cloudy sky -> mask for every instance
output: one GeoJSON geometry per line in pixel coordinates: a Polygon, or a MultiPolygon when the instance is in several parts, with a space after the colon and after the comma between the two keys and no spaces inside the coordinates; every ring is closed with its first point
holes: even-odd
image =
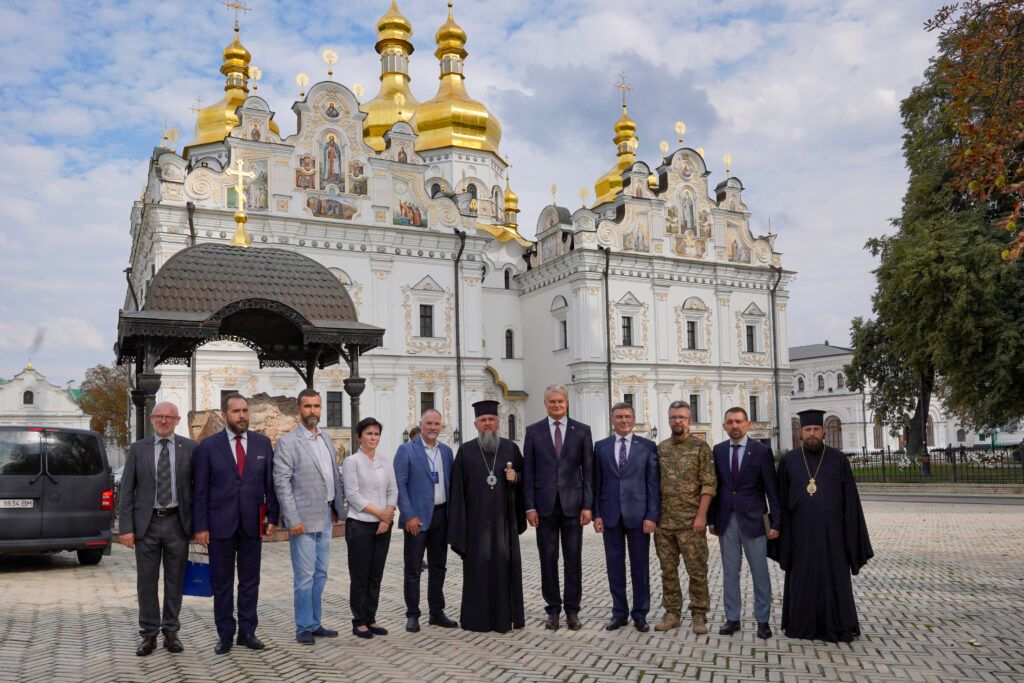
{"type": "MultiPolygon", "coordinates": [[[[687,122],[686,145],[705,149],[713,184],[724,178],[723,154],[733,155],[733,171],[745,184],[755,234],[767,232],[769,218],[786,267],[799,273],[791,289],[790,342],[847,344],[850,317],[869,314],[873,261],[861,248],[868,237],[890,231],[888,219],[898,214],[907,176],[901,155],[899,102],[919,80],[936,42],[921,26],[942,0],[507,0],[458,0],[455,17],[468,33],[467,88],[499,117],[527,237],[555,182],[561,204],[577,207],[579,188],[591,186],[615,159],[611,128],[619,113],[615,76],[624,71],[633,86],[629,111],[638,124],[639,158],[658,166],[660,139],[674,140],[673,121],[687,122]]],[[[17,0],[0,4],[0,377],[11,377],[30,359],[52,381],[80,380],[87,367],[111,360],[117,312],[124,299],[131,203],[143,192],[148,156],[160,139],[164,119],[190,140],[197,95],[209,104],[222,96],[221,51],[231,38],[232,14],[217,0],[164,0],[160,2],[17,0]]],[[[306,71],[315,81],[327,74],[319,52],[330,47],[340,55],[334,79],[375,94],[380,63],[373,49],[375,20],[387,9],[388,0],[248,1],[252,11],[241,18],[243,40],[263,74],[258,93],[271,104],[284,136],[294,132],[295,73],[306,71]]],[[[438,70],[432,35],[445,18],[445,0],[402,0],[400,7],[413,23],[412,87],[421,101],[434,95],[438,70]]]]}

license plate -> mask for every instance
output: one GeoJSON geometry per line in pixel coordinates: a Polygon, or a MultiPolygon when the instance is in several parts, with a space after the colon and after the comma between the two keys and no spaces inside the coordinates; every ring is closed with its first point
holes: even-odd
{"type": "Polygon", "coordinates": [[[0,499],[0,509],[31,509],[34,505],[34,499],[0,499]]]}

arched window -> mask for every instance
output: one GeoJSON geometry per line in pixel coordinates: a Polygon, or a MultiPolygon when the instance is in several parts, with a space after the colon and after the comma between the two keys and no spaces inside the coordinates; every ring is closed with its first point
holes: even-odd
{"type": "Polygon", "coordinates": [[[514,332],[510,329],[505,331],[505,352],[504,359],[514,359],[514,332]]]}
{"type": "Polygon", "coordinates": [[[957,430],[956,438],[959,443],[962,443],[966,441],[967,435],[966,431],[962,428],[957,430]]]}
{"type": "Polygon", "coordinates": [[[818,375],[817,378],[817,387],[820,391],[825,389],[825,379],[823,375],[818,375]]]}
{"type": "Polygon", "coordinates": [[[514,414],[510,414],[508,417],[508,438],[513,441],[517,440],[517,425],[516,418],[514,414]]]}
{"type": "Polygon", "coordinates": [[[846,383],[844,375],[841,373],[837,373],[837,387],[841,389],[845,387],[846,383]]]}
{"type": "Polygon", "coordinates": [[[804,392],[805,390],[805,382],[803,377],[799,377],[797,382],[798,386],[798,391],[800,392],[804,392]]]}
{"type": "Polygon", "coordinates": [[[431,197],[435,197],[441,193],[441,187],[439,183],[434,183],[431,187],[431,197]]]}
{"type": "Polygon", "coordinates": [[[25,391],[23,394],[23,405],[34,405],[34,393],[31,391],[25,391]]]}
{"type": "Polygon", "coordinates": [[[880,450],[884,448],[884,442],[883,427],[880,418],[876,418],[873,428],[873,433],[874,447],[876,450],[880,450]]]}
{"type": "Polygon", "coordinates": [[[476,185],[472,183],[470,183],[467,188],[467,191],[472,199],[478,199],[478,193],[476,185]]]}
{"type": "Polygon", "coordinates": [[[507,290],[511,289],[511,270],[507,268],[504,272],[504,288],[507,290]]]}
{"type": "Polygon", "coordinates": [[[801,447],[801,429],[800,420],[795,417],[791,419],[792,441],[792,447],[795,449],[801,447]]]}
{"type": "Polygon", "coordinates": [[[825,444],[834,448],[842,450],[843,446],[842,433],[842,424],[840,418],[836,416],[829,416],[824,420],[825,438],[825,444]]]}

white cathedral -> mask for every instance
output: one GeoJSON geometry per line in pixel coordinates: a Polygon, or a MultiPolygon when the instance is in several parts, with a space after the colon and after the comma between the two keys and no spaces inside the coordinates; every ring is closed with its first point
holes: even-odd
{"type": "MultiPolygon", "coordinates": [[[[786,322],[787,286],[795,273],[782,269],[774,235],[752,236],[741,180],[727,176],[713,188],[702,153],[688,147],[668,151],[655,169],[636,159],[637,130],[624,105],[614,126],[615,162],[595,183],[595,205],[574,210],[552,204],[541,210],[533,240],[520,234],[518,204],[500,148],[501,129],[496,116],[467,93],[464,74],[467,36],[450,13],[435,34],[440,72],[437,93],[423,102],[412,93],[408,71],[413,27],[393,3],[376,25],[381,68],[379,94],[364,102],[347,86],[329,79],[309,87],[291,107],[297,119],[296,134],[282,138],[269,103],[250,92],[250,54],[236,35],[223,52],[224,98],[198,112],[195,139],[178,154],[165,146],[154,150],[145,193],[132,209],[130,272],[123,310],[137,310],[156,271],[192,243],[231,243],[235,230],[237,166],[255,174],[246,184],[243,203],[253,250],[271,246],[301,253],[329,269],[347,289],[360,321],[385,329],[384,343],[360,359],[360,374],[368,380],[360,411],[384,423],[383,449],[394,449],[425,407],[438,407],[446,421],[445,441],[472,427],[470,404],[485,397],[501,400],[502,435],[520,441],[526,424],[543,417],[543,389],[554,382],[569,387],[571,415],[607,433],[610,402],[629,401],[636,409],[638,433],[665,438],[668,403],[679,398],[693,403],[693,431],[712,441],[724,438],[721,425],[725,408],[739,404],[751,412],[753,437],[790,445],[789,419],[776,434],[777,415],[788,415],[790,376],[786,322]],[[466,416],[457,426],[459,401],[466,416]],[[463,382],[456,380],[457,355],[463,382]]],[[[221,339],[198,349],[189,366],[165,366],[158,400],[174,401],[182,411],[216,409],[224,391],[294,396],[304,383],[290,368],[260,368],[256,354],[237,342],[221,339]]],[[[340,441],[352,427],[342,383],[349,370],[342,364],[317,371],[314,384],[324,398],[326,426],[340,441]]]]}

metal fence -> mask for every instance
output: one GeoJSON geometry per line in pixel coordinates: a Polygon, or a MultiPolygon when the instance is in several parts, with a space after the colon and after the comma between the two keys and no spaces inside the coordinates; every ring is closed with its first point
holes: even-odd
{"type": "Polygon", "coordinates": [[[846,453],[857,482],[884,483],[952,483],[975,484],[1024,484],[1024,468],[1022,462],[1023,446],[1008,448],[965,449],[959,448],[933,449],[927,458],[910,456],[904,452],[878,451],[863,453],[846,453]]]}

